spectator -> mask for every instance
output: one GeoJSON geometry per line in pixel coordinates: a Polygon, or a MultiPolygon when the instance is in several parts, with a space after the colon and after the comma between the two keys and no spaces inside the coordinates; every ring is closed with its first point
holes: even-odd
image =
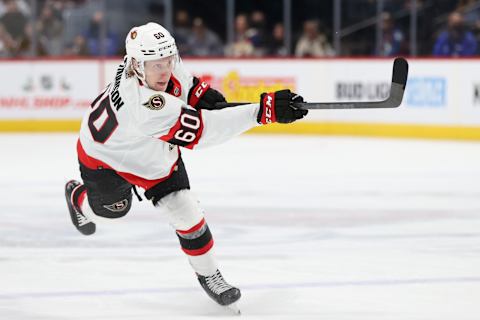
{"type": "Polygon", "coordinates": [[[433,53],[434,56],[449,56],[453,57],[466,56],[472,56],[476,54],[477,48],[477,42],[472,32],[466,30],[462,14],[458,12],[452,12],[448,18],[448,26],[447,30],[441,33],[438,37],[434,46],[433,53]]]}
{"type": "Polygon", "coordinates": [[[276,23],[273,28],[272,35],[268,50],[268,54],[272,56],[279,56],[284,57],[288,55],[288,50],[285,46],[284,41],[285,34],[284,36],[284,27],[282,23],[276,23]]]}
{"type": "Polygon", "coordinates": [[[89,27],[85,35],[89,52],[93,55],[97,56],[101,55],[112,56],[117,54],[119,49],[119,40],[116,34],[109,30],[108,26],[104,18],[104,15],[102,11],[96,11],[93,16],[90,23],[89,27]],[[105,41],[102,45],[102,28],[105,28],[105,41]]]}
{"type": "Polygon", "coordinates": [[[0,23],[0,57],[9,57],[10,55],[10,48],[14,45],[13,41],[7,32],[6,32],[4,27],[0,23]]]}
{"type": "Polygon", "coordinates": [[[20,41],[16,43],[17,52],[17,56],[29,56],[33,54],[35,56],[43,56],[47,55],[47,52],[43,45],[43,42],[37,41],[35,49],[32,48],[33,42],[32,44],[32,39],[36,39],[34,34],[33,29],[31,24],[27,24],[25,28],[25,36],[20,41]]]}
{"type": "Polygon", "coordinates": [[[458,5],[457,3],[456,11],[461,12],[464,18],[464,23],[468,25],[472,25],[478,21],[480,19],[479,12],[478,8],[476,7],[477,3],[477,0],[459,0],[458,5]]]}
{"type": "Polygon", "coordinates": [[[188,36],[187,44],[191,51],[190,51],[192,56],[221,56],[223,53],[223,45],[220,40],[217,34],[207,28],[204,23],[202,18],[197,17],[193,20],[193,24],[192,31],[189,37],[188,36]]]}
{"type": "Polygon", "coordinates": [[[477,40],[477,44],[480,37],[480,9],[477,5],[477,0],[460,0],[457,6],[457,11],[463,14],[464,19],[464,23],[474,34],[477,40]]]}
{"type": "Polygon", "coordinates": [[[256,10],[251,15],[250,23],[250,27],[247,31],[247,36],[251,42],[254,48],[254,56],[261,56],[265,55],[267,51],[266,44],[266,33],[267,35],[266,26],[266,20],[265,15],[262,11],[256,10]]]}
{"type": "Polygon", "coordinates": [[[66,55],[83,56],[88,56],[90,55],[86,40],[84,36],[80,34],[76,36],[75,37],[72,44],[66,49],[65,53],[66,55]]]}
{"type": "MultiPolygon", "coordinates": [[[[27,2],[27,1],[30,2],[30,0],[14,0],[19,11],[25,16],[30,16],[31,13],[30,8],[27,2]]],[[[1,1],[0,2],[0,16],[2,16],[6,13],[8,5],[7,3],[8,1],[3,0],[1,1]]]]}
{"type": "Polygon", "coordinates": [[[381,16],[382,22],[381,26],[382,32],[382,41],[377,49],[375,53],[378,56],[394,56],[407,53],[407,45],[404,34],[400,29],[395,26],[393,18],[389,12],[383,12],[381,16]]]}
{"type": "Polygon", "coordinates": [[[319,25],[317,21],[312,20],[308,20],[304,22],[303,29],[304,30],[302,35],[297,43],[295,50],[295,55],[298,57],[311,57],[334,56],[334,51],[330,44],[328,43],[326,35],[324,33],[320,33],[319,29],[319,25]]]}
{"type": "Polygon", "coordinates": [[[48,4],[52,9],[55,15],[58,19],[63,20],[62,17],[63,13],[68,6],[69,5],[69,1],[59,0],[47,0],[46,4],[44,5],[48,4]]]}
{"type": "Polygon", "coordinates": [[[48,55],[53,56],[62,54],[63,48],[62,38],[63,32],[63,23],[61,19],[61,15],[55,12],[52,6],[47,2],[42,10],[41,14],[37,23],[37,33],[39,41],[46,50],[48,55]]]}
{"type": "Polygon", "coordinates": [[[26,37],[26,33],[27,19],[24,14],[19,11],[16,1],[12,0],[4,0],[5,6],[5,13],[0,19],[0,23],[3,27],[7,37],[11,39],[9,46],[9,51],[10,49],[12,55],[18,55],[19,51],[20,43],[24,42],[26,37]]]}
{"type": "Polygon", "coordinates": [[[230,45],[227,49],[227,55],[235,57],[244,57],[253,56],[254,52],[254,48],[252,43],[247,33],[249,26],[246,14],[241,14],[236,17],[235,22],[235,39],[234,43],[230,45]]]}
{"type": "Polygon", "coordinates": [[[192,31],[190,17],[187,11],[183,10],[176,11],[175,20],[174,36],[176,40],[176,44],[181,55],[191,55],[190,48],[187,42],[190,35],[192,31]]]}

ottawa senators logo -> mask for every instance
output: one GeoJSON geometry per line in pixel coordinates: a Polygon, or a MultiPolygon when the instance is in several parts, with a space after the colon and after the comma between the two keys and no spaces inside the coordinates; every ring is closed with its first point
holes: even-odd
{"type": "Polygon", "coordinates": [[[127,208],[128,204],[128,200],[126,199],[124,199],[120,201],[110,205],[104,205],[102,206],[110,211],[115,212],[117,212],[116,213],[124,211],[127,208]]]}
{"type": "Polygon", "coordinates": [[[132,40],[136,38],[137,36],[137,30],[136,32],[135,30],[131,32],[130,35],[130,36],[132,40]]]}
{"type": "Polygon", "coordinates": [[[156,94],[152,96],[151,96],[147,102],[143,103],[144,106],[152,110],[160,110],[164,107],[165,103],[165,98],[160,94],[156,94]]]}

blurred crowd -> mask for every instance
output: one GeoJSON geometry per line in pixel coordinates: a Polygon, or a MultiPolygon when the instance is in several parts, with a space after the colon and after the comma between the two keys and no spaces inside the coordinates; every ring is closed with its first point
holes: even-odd
{"type": "MultiPolygon", "coordinates": [[[[213,56],[248,57],[276,56],[283,57],[290,55],[284,41],[285,33],[283,23],[279,22],[275,23],[271,29],[267,28],[267,23],[264,11],[255,10],[250,14],[240,14],[235,17],[234,27],[235,35],[233,43],[225,44],[215,32],[208,28],[203,19],[199,17],[190,18],[189,12],[181,10],[176,13],[174,35],[182,55],[201,57],[213,56]]],[[[325,56],[334,56],[334,51],[326,36],[321,30],[319,21],[315,20],[304,21],[304,32],[298,40],[293,54],[300,57],[325,56]]]]}
{"type": "MultiPolygon", "coordinates": [[[[409,55],[411,51],[409,37],[409,9],[410,1],[392,1],[393,6],[385,6],[383,13],[359,33],[342,39],[342,52],[336,52],[332,44],[333,38],[330,21],[327,22],[313,15],[294,25],[299,28],[292,30],[291,43],[285,43],[285,29],[281,16],[277,19],[267,16],[264,10],[256,9],[236,14],[234,21],[234,40],[227,44],[224,23],[210,23],[200,16],[194,15],[188,9],[175,9],[172,32],[176,39],[180,52],[183,56],[202,57],[285,57],[289,56],[302,57],[327,57],[347,55],[384,56],[409,55]],[[380,30],[380,37],[374,33],[380,30]]],[[[123,42],[125,31],[133,25],[126,21],[123,30],[108,22],[108,12],[104,7],[86,11],[89,15],[80,17],[81,23],[71,23],[72,14],[91,4],[89,0],[0,0],[0,57],[59,56],[115,56],[124,54],[123,42]]],[[[480,35],[480,1],[470,0],[452,0],[444,13],[432,20],[428,16],[428,6],[436,3],[418,0],[420,19],[418,41],[423,46],[418,55],[445,56],[474,56],[480,53],[478,46],[480,35]]],[[[375,18],[376,0],[367,0],[371,15],[375,18]]],[[[345,9],[346,16],[358,14],[354,5],[345,9]]]]}

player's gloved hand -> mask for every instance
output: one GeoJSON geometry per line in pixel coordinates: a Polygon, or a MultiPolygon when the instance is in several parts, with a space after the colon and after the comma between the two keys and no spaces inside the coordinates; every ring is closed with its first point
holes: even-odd
{"type": "Polygon", "coordinates": [[[222,93],[210,87],[207,90],[203,96],[199,101],[197,104],[196,108],[199,109],[203,109],[212,110],[219,109],[219,107],[215,104],[222,102],[226,102],[226,100],[222,93]]]}
{"type": "Polygon", "coordinates": [[[218,91],[210,87],[209,83],[202,81],[195,76],[193,80],[193,85],[189,93],[189,104],[197,109],[202,109],[213,110],[220,108],[215,105],[220,102],[226,102],[225,97],[218,91]]]}
{"type": "Polygon", "coordinates": [[[308,112],[308,110],[304,110],[293,107],[293,102],[303,102],[303,97],[294,93],[289,90],[283,90],[270,93],[263,93],[260,98],[260,109],[257,118],[257,123],[265,124],[277,122],[282,123],[290,123],[303,118],[308,112]]]}

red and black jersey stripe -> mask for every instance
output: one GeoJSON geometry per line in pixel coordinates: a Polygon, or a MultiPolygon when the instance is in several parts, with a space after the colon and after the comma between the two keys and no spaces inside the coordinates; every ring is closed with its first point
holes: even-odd
{"type": "MultiPolygon", "coordinates": [[[[150,180],[127,172],[114,171],[119,175],[127,181],[132,184],[148,190],[160,183],[163,182],[171,177],[178,164],[178,159],[172,166],[168,175],[164,177],[157,179],[150,180]]],[[[77,142],[77,151],[79,162],[86,167],[93,170],[102,169],[109,169],[114,170],[113,168],[104,162],[94,158],[88,155],[83,148],[79,139],[77,142]]]]}
{"type": "Polygon", "coordinates": [[[202,117],[201,110],[182,108],[180,116],[175,124],[166,135],[160,137],[160,139],[169,143],[183,147],[191,149],[197,144],[200,138],[203,131],[203,121],[202,117]]]}

